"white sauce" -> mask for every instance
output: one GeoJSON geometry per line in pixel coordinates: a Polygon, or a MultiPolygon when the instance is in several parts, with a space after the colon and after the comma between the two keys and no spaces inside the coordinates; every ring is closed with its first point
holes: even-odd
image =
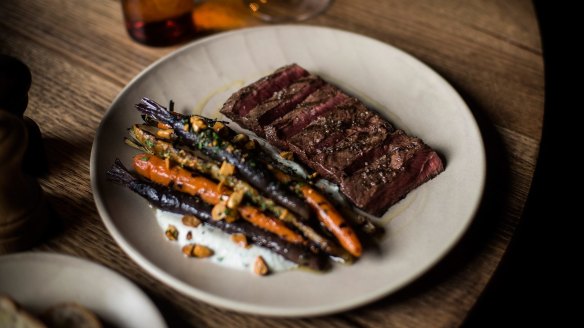
{"type": "Polygon", "coordinates": [[[194,243],[201,244],[212,249],[214,253],[210,260],[221,265],[232,268],[251,271],[255,260],[258,256],[262,256],[269,268],[271,272],[276,272],[288,270],[297,267],[297,264],[287,260],[278,254],[264,248],[252,245],[248,248],[239,245],[232,241],[230,235],[218,229],[208,225],[202,224],[195,228],[186,226],[181,222],[182,216],[177,214],[156,209],[155,215],[158,223],[164,233],[170,224],[174,226],[178,229],[177,249],[179,252],[183,245],[194,243]],[[187,235],[190,230],[192,236],[192,240],[187,240],[187,235]]]}

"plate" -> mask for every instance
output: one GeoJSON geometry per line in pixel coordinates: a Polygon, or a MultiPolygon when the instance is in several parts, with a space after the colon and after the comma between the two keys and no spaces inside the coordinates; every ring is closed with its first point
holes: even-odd
{"type": "Polygon", "coordinates": [[[114,238],[129,256],[153,276],[184,294],[221,307],[243,312],[275,316],[308,316],[332,313],[362,305],[392,293],[414,280],[434,265],[456,244],[472,220],[481,198],[485,177],[485,156],[481,135],[470,110],[454,89],[434,71],[410,55],[392,46],[358,34],[327,28],[297,25],[289,26],[284,25],[246,29],[220,34],[194,42],[157,61],[130,82],[113,103],[103,118],[93,144],[91,159],[91,177],[94,196],[99,213],[114,238]],[[218,118],[218,109],[233,91],[293,61],[362,99],[408,133],[418,136],[444,156],[447,169],[436,178],[417,189],[386,213],[381,220],[387,228],[387,233],[380,246],[380,252],[367,254],[353,266],[338,265],[330,273],[318,274],[297,270],[260,278],[247,272],[229,269],[207,261],[194,261],[183,256],[176,245],[165,240],[151,209],[143,199],[124,188],[107,182],[105,172],[117,156],[128,165],[136,152],[124,144],[123,139],[131,125],[141,120],[134,106],[144,95],[164,104],[173,99],[176,111],[201,113],[218,118]]]}
{"type": "Polygon", "coordinates": [[[162,316],[148,297],[137,287],[127,279],[105,267],[76,257],[51,253],[36,253],[19,253],[10,255],[0,256],[0,294],[8,294],[25,308],[33,313],[40,313],[52,306],[66,302],[76,302],[91,310],[103,321],[120,328],[143,327],[166,327],[162,316]]]}

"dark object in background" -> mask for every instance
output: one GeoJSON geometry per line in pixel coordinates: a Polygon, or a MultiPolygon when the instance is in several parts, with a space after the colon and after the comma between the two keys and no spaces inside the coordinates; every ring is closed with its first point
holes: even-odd
{"type": "Polygon", "coordinates": [[[143,44],[153,46],[168,46],[183,42],[194,36],[195,30],[192,13],[194,8],[194,2],[191,0],[122,0],[122,6],[126,29],[129,35],[136,41],[143,44]]]}
{"type": "Polygon", "coordinates": [[[0,55],[0,109],[11,113],[19,118],[23,119],[28,135],[28,143],[22,145],[26,148],[23,161],[23,168],[26,173],[35,176],[40,176],[45,175],[48,171],[48,166],[42,140],[42,136],[39,126],[31,119],[23,115],[28,104],[28,91],[32,83],[31,73],[27,66],[19,60],[13,57],[5,55],[0,55]]]}
{"type": "Polygon", "coordinates": [[[22,169],[22,161],[24,157],[25,149],[22,145],[27,143],[27,130],[22,119],[12,113],[0,110],[0,254],[30,248],[44,236],[48,226],[49,210],[43,191],[37,180],[24,173],[22,169]]]}

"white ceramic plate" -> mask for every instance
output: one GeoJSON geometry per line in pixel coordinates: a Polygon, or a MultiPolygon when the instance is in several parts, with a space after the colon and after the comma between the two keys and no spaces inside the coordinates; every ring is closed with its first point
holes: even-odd
{"type": "Polygon", "coordinates": [[[380,298],[393,292],[414,280],[440,260],[456,243],[469,225],[480,202],[485,178],[485,156],[480,132],[471,113],[459,95],[444,79],[415,58],[389,45],[363,36],[333,29],[295,25],[254,28],[220,34],[192,43],[156,62],[139,75],[121,92],[104,117],[93,144],[91,163],[92,186],[98,210],[111,234],[132,259],[154,276],[183,293],[215,305],[243,312],[279,316],[304,316],[325,314],[352,308],[380,298]],[[144,200],[130,191],[106,181],[105,172],[117,156],[127,164],[136,152],[122,143],[128,127],[141,120],[134,106],[144,95],[166,105],[171,98],[175,102],[177,111],[195,111],[217,117],[218,109],[232,92],[281,66],[296,63],[340,86],[369,103],[398,126],[421,138],[446,158],[446,170],[436,178],[420,187],[385,214],[387,234],[381,244],[381,254],[367,254],[354,266],[338,266],[326,274],[315,274],[303,271],[295,271],[259,278],[247,272],[225,268],[209,262],[186,259],[173,243],[165,241],[151,209],[144,200]]]}
{"type": "Polygon", "coordinates": [[[64,255],[49,253],[20,253],[11,255],[0,256],[0,294],[7,294],[27,309],[33,313],[40,313],[52,306],[67,302],[75,302],[94,312],[102,320],[118,328],[149,327],[164,328],[166,325],[160,313],[147,296],[137,287],[128,280],[108,268],[82,259],[64,255]]]}

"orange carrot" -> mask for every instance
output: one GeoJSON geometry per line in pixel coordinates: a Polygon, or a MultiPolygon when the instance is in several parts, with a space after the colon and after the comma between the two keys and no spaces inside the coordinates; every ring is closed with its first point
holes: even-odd
{"type": "Polygon", "coordinates": [[[361,256],[362,252],[362,246],[355,232],[348,224],[342,216],[326,198],[308,185],[298,185],[297,188],[301,191],[307,202],[316,212],[318,218],[325,226],[338,240],[342,247],[346,249],[348,252],[357,257],[361,256]]]}
{"type": "MultiPolygon", "coordinates": [[[[198,176],[179,166],[170,167],[168,162],[156,156],[149,154],[139,154],[134,157],[133,162],[133,167],[136,172],[142,176],[154,182],[194,196],[198,196],[206,202],[212,205],[218,204],[222,198],[228,198],[233,192],[225,188],[221,188],[218,184],[202,176],[198,176]]],[[[265,214],[255,207],[247,205],[241,205],[237,209],[242,218],[263,229],[273,233],[290,242],[295,243],[299,243],[304,241],[303,237],[289,228],[281,221],[265,214]]]]}
{"type": "Polygon", "coordinates": [[[137,173],[156,183],[166,186],[170,186],[174,189],[191,195],[198,196],[206,202],[213,205],[219,203],[222,195],[229,196],[230,191],[226,190],[221,190],[217,184],[210,180],[202,176],[194,175],[190,172],[178,166],[170,167],[166,161],[156,156],[148,154],[139,154],[134,157],[133,166],[137,173]]]}
{"type": "Polygon", "coordinates": [[[303,237],[298,234],[290,229],[281,221],[267,215],[263,213],[258,209],[252,206],[245,205],[239,207],[238,210],[242,217],[248,221],[255,225],[263,228],[272,232],[276,234],[280,237],[284,239],[293,243],[300,243],[304,241],[303,237]]]}

